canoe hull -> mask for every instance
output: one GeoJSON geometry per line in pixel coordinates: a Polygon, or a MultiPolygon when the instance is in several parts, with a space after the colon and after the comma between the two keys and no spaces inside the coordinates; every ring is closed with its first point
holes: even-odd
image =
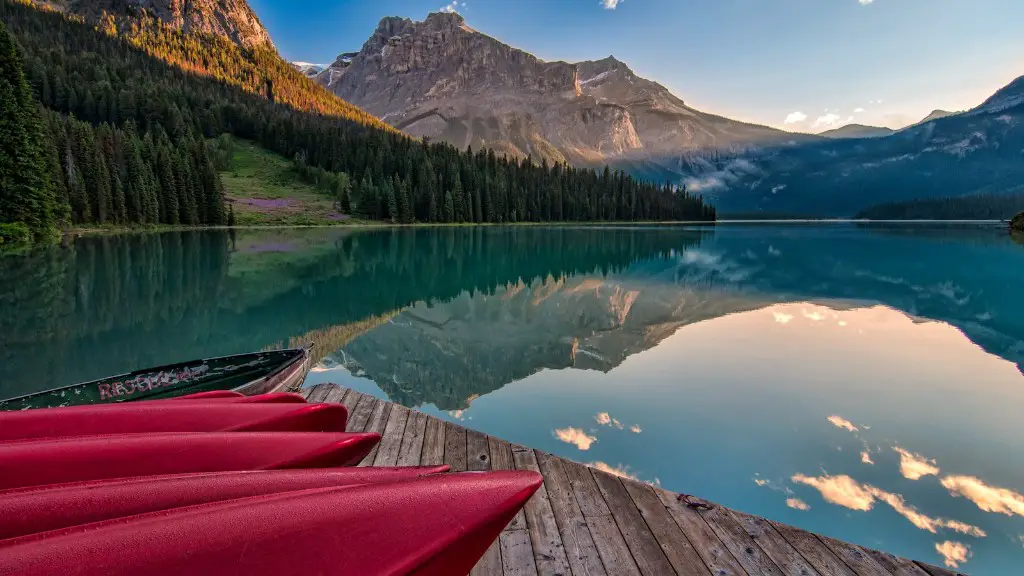
{"type": "Polygon", "coordinates": [[[297,348],[198,360],[148,369],[64,387],[7,400],[0,401],[0,410],[17,410],[162,399],[207,392],[235,391],[246,396],[298,390],[310,368],[309,348],[297,348]]]}

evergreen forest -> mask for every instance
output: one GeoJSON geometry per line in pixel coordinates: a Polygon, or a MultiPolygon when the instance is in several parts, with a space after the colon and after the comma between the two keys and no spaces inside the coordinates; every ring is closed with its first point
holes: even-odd
{"type": "Polygon", "coordinates": [[[341,100],[293,68],[270,47],[245,48],[223,38],[186,33],[166,25],[142,8],[129,6],[90,22],[17,0],[0,0],[0,220],[3,239],[45,238],[62,228],[78,225],[231,225],[232,213],[217,172],[215,138],[230,133],[294,161],[296,169],[336,199],[341,211],[367,219],[397,222],[495,222],[714,220],[715,208],[678,186],[641,182],[620,171],[584,169],[499,157],[491,150],[459,150],[447,144],[412,139],[341,100]]]}

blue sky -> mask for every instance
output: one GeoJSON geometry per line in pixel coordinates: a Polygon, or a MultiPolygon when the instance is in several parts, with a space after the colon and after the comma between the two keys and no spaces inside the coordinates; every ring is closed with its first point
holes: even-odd
{"type": "MultiPolygon", "coordinates": [[[[640,75],[662,83],[693,107],[709,112],[796,131],[816,132],[850,122],[897,127],[916,121],[934,109],[960,110],[972,107],[1024,72],[1024,0],[464,0],[455,6],[473,28],[548,60],[577,61],[615,55],[640,75]]],[[[439,0],[305,0],[249,0],[285,58],[327,64],[340,52],[358,50],[383,16],[398,15],[420,20],[445,5],[439,0]]]]}

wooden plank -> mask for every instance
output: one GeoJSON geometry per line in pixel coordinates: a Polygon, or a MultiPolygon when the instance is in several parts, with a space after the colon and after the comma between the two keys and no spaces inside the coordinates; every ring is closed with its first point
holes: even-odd
{"type": "Polygon", "coordinates": [[[408,408],[396,404],[392,407],[378,447],[376,458],[372,461],[374,466],[383,467],[392,467],[397,465],[403,438],[410,412],[408,408]]]}
{"type": "Polygon", "coordinates": [[[534,576],[538,574],[528,532],[524,530],[502,531],[499,538],[504,576],[534,576]]]}
{"type": "MultiPolygon", "coordinates": [[[[536,563],[538,574],[553,576],[570,574],[570,569],[561,538],[553,513],[546,487],[542,484],[538,490],[527,502],[524,509],[536,563]]],[[[521,452],[513,451],[513,458],[517,469],[540,472],[535,453],[531,451],[521,452]]]]}
{"type": "Polygon", "coordinates": [[[932,576],[966,576],[964,574],[941,567],[936,566],[920,561],[915,561],[916,564],[932,576]]]}
{"type": "Polygon", "coordinates": [[[594,516],[607,516],[611,513],[588,467],[568,460],[563,460],[563,466],[579,506],[584,516],[588,518],[594,516]]]}
{"type": "Polygon", "coordinates": [[[880,565],[858,546],[820,535],[817,535],[819,539],[848,566],[859,576],[890,576],[891,573],[880,565]]]}
{"type": "Polygon", "coordinates": [[[450,472],[462,472],[467,471],[467,465],[466,461],[467,455],[467,438],[466,429],[460,426],[450,423],[445,423],[444,463],[450,465],[450,472]]]}
{"type": "Polygon", "coordinates": [[[617,476],[595,470],[591,471],[600,490],[641,573],[645,575],[662,575],[675,573],[673,567],[620,480],[617,476]]]}
{"type": "Polygon", "coordinates": [[[373,397],[368,395],[363,395],[359,401],[355,409],[350,415],[347,427],[348,432],[360,432],[364,431],[377,400],[373,397]]]}
{"type": "Polygon", "coordinates": [[[501,543],[500,536],[488,549],[471,571],[469,576],[502,576],[503,572],[502,560],[500,555],[501,543]]]}
{"type": "Polygon", "coordinates": [[[639,576],[641,573],[613,517],[609,515],[587,517],[586,521],[605,569],[609,575],[618,576],[628,575],[633,576],[639,576]]]}
{"type": "Polygon", "coordinates": [[[309,403],[319,403],[331,390],[335,385],[331,383],[322,383],[310,388],[301,390],[300,393],[303,393],[309,403]]]}
{"type": "Polygon", "coordinates": [[[834,554],[816,535],[794,527],[780,523],[772,522],[772,526],[810,563],[821,576],[855,576],[853,570],[834,554]]]}
{"type": "MultiPolygon", "coordinates": [[[[382,434],[386,426],[391,408],[395,404],[381,400],[376,403],[366,426],[365,432],[374,432],[382,434]]],[[[373,463],[380,446],[379,441],[362,461],[357,466],[369,466],[373,463]]]]}
{"type": "Polygon", "coordinates": [[[347,395],[346,393],[341,402],[347,409],[350,416],[354,413],[357,405],[363,396],[363,394],[349,388],[347,395]]]}
{"type": "Polygon", "coordinates": [[[445,431],[445,423],[439,419],[427,417],[425,428],[420,465],[439,465],[444,463],[445,431]]]}
{"type": "Polygon", "coordinates": [[[743,576],[747,573],[721,540],[702,517],[695,511],[678,501],[676,494],[660,489],[654,489],[655,493],[659,498],[674,521],[693,546],[711,572],[717,576],[743,576]]]}
{"type": "Polygon", "coordinates": [[[588,526],[578,505],[560,459],[544,452],[536,451],[539,468],[544,477],[545,486],[571,571],[574,576],[605,576],[606,572],[588,526]]]}
{"type": "Polygon", "coordinates": [[[467,468],[471,471],[486,471],[491,469],[489,444],[487,436],[474,430],[467,430],[467,468]]]}
{"type": "MultiPolygon", "coordinates": [[[[491,470],[515,470],[515,465],[512,454],[511,445],[507,442],[489,436],[488,440],[491,457],[491,470]]],[[[524,511],[521,509],[509,524],[505,530],[527,529],[527,525],[524,511]]]]}
{"type": "Polygon", "coordinates": [[[515,470],[515,465],[511,450],[511,446],[508,442],[492,437],[488,437],[489,450],[492,470],[515,470]]]}
{"type": "MultiPolygon", "coordinates": [[[[910,560],[904,559],[888,553],[866,548],[862,548],[867,554],[873,558],[876,562],[895,576],[929,576],[928,572],[910,560]]],[[[949,571],[947,576],[951,576],[956,573],[949,571]]]]}
{"type": "Polygon", "coordinates": [[[757,544],[727,509],[716,505],[709,510],[702,510],[700,514],[737,560],[749,574],[781,576],[782,572],[757,544]]]}
{"type": "Polygon", "coordinates": [[[711,575],[710,571],[692,545],[676,524],[650,485],[632,480],[622,479],[622,483],[636,507],[677,574],[695,575],[702,574],[711,575]]]}
{"type": "Polygon", "coordinates": [[[397,466],[416,466],[420,464],[428,415],[421,412],[415,411],[410,411],[404,432],[397,462],[397,466]]]}
{"type": "Polygon", "coordinates": [[[348,389],[337,385],[332,385],[328,392],[320,402],[327,403],[340,403],[344,396],[348,393],[348,389]]]}
{"type": "Polygon", "coordinates": [[[816,576],[819,574],[786,539],[781,536],[767,520],[743,513],[731,510],[720,509],[725,513],[729,513],[764,552],[773,563],[785,574],[789,576],[816,576]]]}

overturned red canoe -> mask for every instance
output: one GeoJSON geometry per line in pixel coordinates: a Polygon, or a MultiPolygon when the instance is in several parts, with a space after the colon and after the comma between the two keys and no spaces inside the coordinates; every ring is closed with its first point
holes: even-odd
{"type": "Polygon", "coordinates": [[[49,484],[151,475],[203,472],[334,467],[357,464],[381,438],[379,434],[284,432],[213,432],[207,433],[134,434],[116,436],[85,436],[44,440],[29,440],[0,443],[0,490],[49,484]]]}
{"type": "Polygon", "coordinates": [[[256,404],[153,401],[100,405],[90,405],[9,412],[0,412],[0,441],[67,436],[83,436],[104,434],[235,431],[272,431],[345,432],[347,409],[341,404],[256,404]]]}
{"type": "Polygon", "coordinates": [[[191,395],[168,399],[166,400],[183,401],[223,402],[244,403],[306,403],[306,399],[302,395],[291,392],[281,392],[262,394],[251,396],[245,396],[239,393],[231,391],[218,391],[212,392],[199,393],[191,395]]]}
{"type": "Polygon", "coordinates": [[[0,542],[0,553],[5,571],[23,576],[60,575],[112,575],[245,574],[254,576],[287,574],[432,575],[467,574],[498,535],[541,484],[543,478],[535,472],[519,471],[428,476],[401,482],[309,490],[226,501],[135,516],[12,539],[0,542]]]}
{"type": "Polygon", "coordinates": [[[200,392],[179,397],[169,398],[169,400],[199,400],[245,398],[245,396],[239,392],[228,390],[215,390],[211,391],[200,392]]]}
{"type": "Polygon", "coordinates": [[[0,540],[116,518],[181,507],[273,493],[370,483],[393,482],[448,471],[448,465],[435,466],[380,468],[365,467],[231,472],[153,476],[73,483],[0,491],[0,540]]]}

